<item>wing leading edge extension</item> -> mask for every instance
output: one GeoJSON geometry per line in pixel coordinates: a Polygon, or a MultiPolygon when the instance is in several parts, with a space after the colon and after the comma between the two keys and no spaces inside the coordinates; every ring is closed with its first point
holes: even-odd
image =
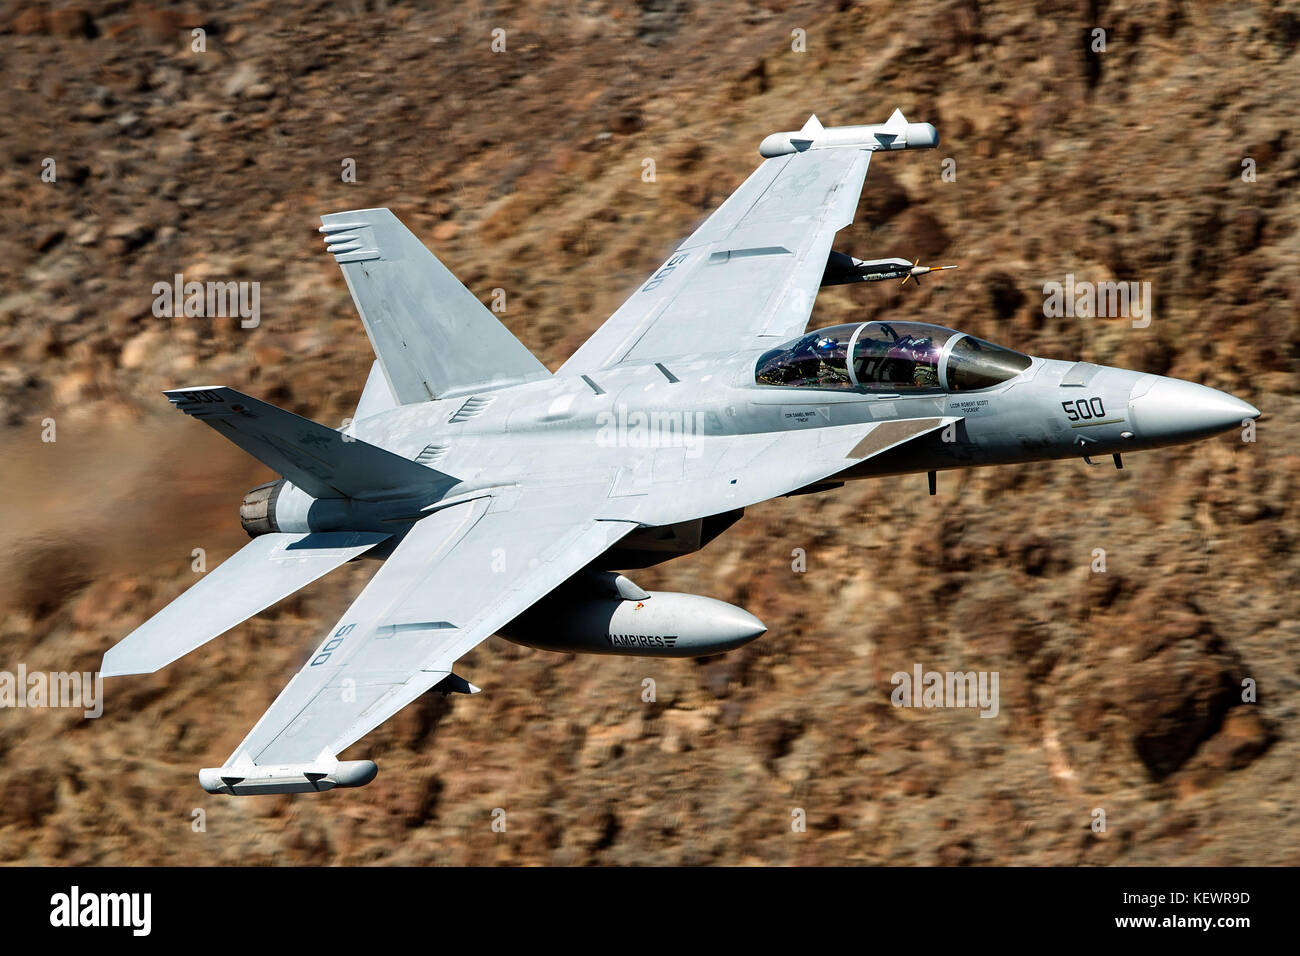
{"type": "Polygon", "coordinates": [[[830,426],[798,432],[773,432],[736,436],[699,438],[690,456],[683,456],[681,477],[640,487],[619,480],[628,493],[611,496],[599,513],[603,517],[637,522],[646,526],[663,526],[742,508],[826,482],[876,456],[895,450],[963,420],[956,416],[932,417],[830,426]]]}
{"type": "MultiPolygon", "coordinates": [[[[338,753],[448,676],[455,661],[609,548],[635,526],[635,521],[598,520],[593,516],[608,491],[608,483],[518,490],[515,495],[478,499],[447,507],[417,522],[223,767],[202,772],[201,783],[210,790],[235,794],[326,788],[344,784],[327,777],[338,753]]],[[[364,769],[348,765],[347,771],[364,777],[364,769]]]]}

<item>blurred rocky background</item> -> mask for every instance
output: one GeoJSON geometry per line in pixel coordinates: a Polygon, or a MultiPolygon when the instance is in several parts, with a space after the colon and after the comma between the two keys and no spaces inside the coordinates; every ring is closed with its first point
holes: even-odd
{"type": "Polygon", "coordinates": [[[1300,564],[1297,558],[1300,146],[1300,6],[1294,3],[918,0],[912,3],[762,2],[177,3],[13,3],[0,13],[0,181],[7,220],[0,239],[0,670],[95,670],[104,651],[194,581],[193,548],[213,566],[245,543],[236,512],[243,491],[270,475],[218,436],[169,409],[161,388],[226,383],[335,426],[351,413],[373,356],[344,284],[315,231],[323,212],[388,205],[483,299],[506,289],[508,327],[554,369],[755,166],[764,134],[799,127],[814,110],[826,125],[883,122],[895,107],[940,129],[940,150],[876,157],[855,223],[836,246],[859,257],[902,256],[963,267],[921,285],[830,288],[819,297],[813,325],[886,317],[938,322],[1031,352],[1166,373],[1235,392],[1264,410],[1254,444],[1233,433],[1193,446],[1130,456],[1123,471],[1071,461],[940,475],[940,496],[927,497],[924,476],[885,479],[760,506],[704,552],[634,576],[644,586],[705,593],[747,607],[770,625],[765,638],[716,660],[666,661],[554,655],[490,639],[457,667],[483,694],[418,702],[349,751],[381,765],[369,788],[307,797],[208,797],[194,774],[225,759],[376,566],[352,564],[156,675],[110,680],[102,719],[62,710],[0,710],[0,863],[1300,864],[1296,769],[1300,564]],[[924,668],[1000,672],[1001,714],[892,708],[890,674],[924,668]],[[1150,281],[1157,303],[1152,323],[1043,316],[1043,283],[1077,279],[1150,281]],[[174,276],[261,283],[261,322],[152,316],[153,285],[174,276]],[[1243,680],[1257,681],[1258,702],[1242,703],[1243,680]],[[657,701],[641,702],[644,678],[656,680],[657,701]]]}

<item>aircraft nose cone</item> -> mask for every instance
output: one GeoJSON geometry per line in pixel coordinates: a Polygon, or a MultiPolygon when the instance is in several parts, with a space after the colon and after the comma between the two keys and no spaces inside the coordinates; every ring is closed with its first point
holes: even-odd
{"type": "Polygon", "coordinates": [[[1158,444],[1170,444],[1194,440],[1241,426],[1245,420],[1259,418],[1260,412],[1256,407],[1225,392],[1182,380],[1161,377],[1148,387],[1141,382],[1135,385],[1130,398],[1129,407],[1138,435],[1142,440],[1158,444]]]}

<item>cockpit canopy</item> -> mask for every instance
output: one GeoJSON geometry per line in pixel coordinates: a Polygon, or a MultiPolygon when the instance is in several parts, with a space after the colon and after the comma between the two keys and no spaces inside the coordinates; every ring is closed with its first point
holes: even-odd
{"type": "Polygon", "coordinates": [[[933,390],[964,392],[987,388],[1010,379],[1030,366],[1030,357],[945,327],[913,322],[872,322],[835,326],[811,332],[761,355],[754,374],[759,385],[832,389],[858,389],[893,392],[933,390]]]}

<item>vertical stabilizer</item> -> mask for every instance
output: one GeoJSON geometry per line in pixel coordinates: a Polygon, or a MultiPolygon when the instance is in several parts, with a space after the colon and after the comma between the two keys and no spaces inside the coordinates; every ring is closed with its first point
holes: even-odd
{"type": "Polygon", "coordinates": [[[543,378],[551,374],[387,208],[332,213],[322,217],[326,245],[339,264],[393,396],[402,404],[416,403],[543,378]]]}

